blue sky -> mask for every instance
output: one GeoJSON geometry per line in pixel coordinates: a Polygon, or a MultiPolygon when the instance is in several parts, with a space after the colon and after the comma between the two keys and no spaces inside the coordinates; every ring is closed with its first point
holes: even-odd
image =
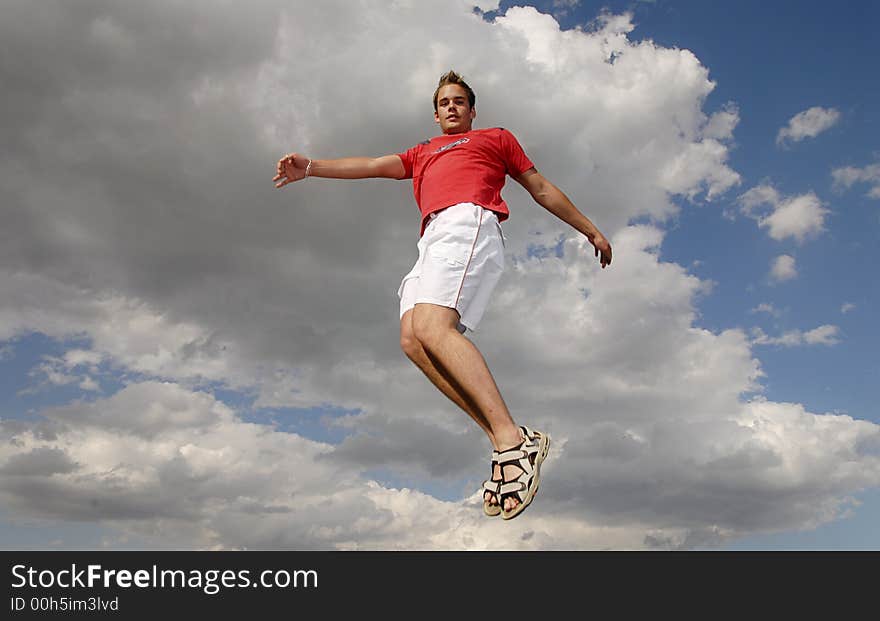
{"type": "Polygon", "coordinates": [[[547,1],[522,11],[506,0],[479,23],[464,2],[437,16],[420,3],[337,11],[328,5],[271,3],[249,11],[195,2],[187,7],[58,7],[54,18],[13,2],[0,35],[33,69],[0,74],[12,93],[1,170],[4,185],[0,318],[0,411],[7,451],[0,454],[0,491],[8,501],[0,518],[1,547],[449,547],[640,547],[649,541],[712,549],[880,549],[876,431],[857,422],[880,423],[877,331],[880,189],[880,97],[873,27],[880,19],[875,2],[547,1]],[[512,410],[539,412],[566,448],[541,487],[546,497],[508,532],[486,525],[468,498],[483,474],[484,443],[402,358],[397,345],[396,278],[410,267],[415,221],[410,187],[385,182],[299,184],[280,193],[268,186],[276,157],[295,149],[328,156],[398,152],[434,132],[424,94],[449,65],[460,69],[478,90],[477,124],[511,126],[540,168],[615,238],[615,263],[605,272],[588,271],[575,237],[540,213],[509,183],[511,269],[484,328],[473,336],[491,363],[512,410]],[[696,179],[662,173],[679,153],[711,143],[723,151],[696,179]],[[618,118],[610,105],[618,82],[643,69],[641,117],[618,118]],[[780,426],[776,439],[727,424],[746,419],[757,396],[780,426]],[[550,93],[532,117],[511,97],[538,82],[550,93]],[[613,72],[592,54],[602,43],[623,52],[613,72]],[[588,74],[610,76],[590,93],[567,87],[588,74]],[[366,78],[388,64],[403,76],[391,83],[366,78]],[[542,53],[547,40],[570,62],[562,70],[542,53]],[[658,137],[658,156],[629,167],[631,154],[647,150],[658,137]],[[739,493],[756,517],[723,507],[739,493]],[[728,462],[744,469],[730,480],[714,465],[728,462]],[[679,120],[694,135],[674,137],[667,130],[679,120]],[[696,360],[707,377],[682,381],[696,360]],[[678,70],[665,74],[669,50],[677,50],[678,70]],[[707,128],[726,119],[735,119],[729,132],[707,128]],[[714,178],[722,188],[718,197],[704,191],[714,178]],[[584,325],[600,326],[599,335],[579,334],[584,325]],[[584,322],[567,323],[573,306],[584,322]],[[789,269],[771,274],[780,256],[789,269]]]}

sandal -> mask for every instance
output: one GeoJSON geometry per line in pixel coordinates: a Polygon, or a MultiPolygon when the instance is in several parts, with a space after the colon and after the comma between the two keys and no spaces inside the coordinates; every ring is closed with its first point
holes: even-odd
{"type": "Polygon", "coordinates": [[[516,517],[530,504],[537,492],[540,481],[540,467],[549,452],[550,439],[548,435],[536,430],[532,430],[525,426],[519,426],[523,440],[520,444],[500,453],[498,461],[502,468],[502,482],[500,489],[499,505],[501,509],[502,518],[506,520],[516,517]],[[504,464],[515,464],[523,471],[513,479],[509,480],[504,476],[504,464]],[[519,503],[509,511],[503,509],[505,499],[511,497],[516,498],[519,503]]]}
{"type": "Polygon", "coordinates": [[[493,450],[491,461],[491,470],[490,479],[483,481],[482,488],[484,492],[483,503],[483,508],[484,512],[487,516],[492,517],[499,515],[502,511],[500,504],[493,504],[489,502],[490,498],[486,496],[486,492],[493,494],[498,498],[500,489],[502,483],[502,479],[493,479],[495,467],[498,463],[499,452],[493,450]]]}

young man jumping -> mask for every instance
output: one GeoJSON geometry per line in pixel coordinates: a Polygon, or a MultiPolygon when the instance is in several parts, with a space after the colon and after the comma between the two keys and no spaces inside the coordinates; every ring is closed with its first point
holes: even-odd
{"type": "Polygon", "coordinates": [[[399,287],[402,350],[441,392],[468,414],[486,432],[493,447],[490,479],[483,483],[485,514],[511,520],[530,504],[539,486],[541,465],[548,452],[550,439],[545,433],[515,424],[481,353],[464,333],[477,327],[504,267],[504,241],[500,225],[510,214],[500,194],[508,174],[521,184],[537,203],[586,236],[594,247],[603,269],[612,262],[611,245],[588,218],[580,212],[564,194],[538,172],[511,132],[501,128],[472,129],[476,115],[474,91],[452,70],[441,77],[433,98],[434,118],[443,133],[403,152],[374,158],[360,157],[318,161],[294,152],[279,159],[275,180],[277,189],[310,176],[347,179],[382,177],[413,180],[414,195],[422,216],[417,261],[399,287]]]}

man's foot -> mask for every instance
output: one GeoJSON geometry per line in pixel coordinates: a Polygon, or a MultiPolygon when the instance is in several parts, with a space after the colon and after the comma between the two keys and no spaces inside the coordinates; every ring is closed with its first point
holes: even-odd
{"type": "Polygon", "coordinates": [[[521,425],[520,431],[523,438],[522,443],[500,452],[498,462],[502,468],[502,476],[503,482],[500,489],[500,496],[502,504],[502,518],[509,519],[515,517],[529,505],[537,492],[540,481],[540,467],[549,450],[550,437],[543,433],[521,425]]]}

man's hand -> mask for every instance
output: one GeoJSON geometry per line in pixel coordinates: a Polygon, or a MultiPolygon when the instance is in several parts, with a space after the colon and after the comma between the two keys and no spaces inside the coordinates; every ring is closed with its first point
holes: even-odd
{"type": "Polygon", "coordinates": [[[277,175],[272,180],[281,183],[276,183],[276,188],[280,188],[288,184],[302,179],[306,177],[307,168],[311,160],[301,155],[292,153],[285,156],[278,161],[277,170],[277,175]]]}
{"type": "Polygon", "coordinates": [[[612,262],[612,251],[611,246],[607,239],[600,233],[596,233],[593,238],[589,240],[595,248],[595,254],[598,258],[601,252],[600,264],[603,269],[612,262]]]}

